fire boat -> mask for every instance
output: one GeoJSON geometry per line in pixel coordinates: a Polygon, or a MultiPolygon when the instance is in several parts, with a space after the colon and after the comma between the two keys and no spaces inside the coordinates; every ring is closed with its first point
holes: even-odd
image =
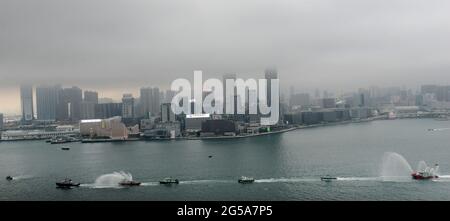
{"type": "Polygon", "coordinates": [[[438,164],[435,164],[435,168],[434,169],[427,167],[425,170],[421,171],[417,171],[412,173],[411,175],[413,179],[420,180],[422,180],[435,179],[440,177],[435,173],[438,171],[438,164]]]}

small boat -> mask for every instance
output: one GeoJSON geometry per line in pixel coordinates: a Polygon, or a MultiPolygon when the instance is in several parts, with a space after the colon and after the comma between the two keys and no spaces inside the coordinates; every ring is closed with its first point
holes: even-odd
{"type": "Polygon", "coordinates": [[[70,150],[70,148],[68,147],[63,147],[60,149],[65,150],[70,150]]]}
{"type": "Polygon", "coordinates": [[[329,182],[334,180],[338,180],[337,179],[336,177],[329,176],[331,175],[327,175],[322,177],[321,176],[321,181],[325,181],[329,182]]]}
{"type": "Polygon", "coordinates": [[[212,158],[212,155],[207,156],[210,158],[212,158]]]}
{"type": "Polygon", "coordinates": [[[238,183],[246,184],[248,183],[252,183],[256,180],[254,178],[242,176],[242,177],[238,179],[238,183]]]}
{"type": "Polygon", "coordinates": [[[75,183],[70,179],[66,179],[60,182],[56,182],[56,186],[60,188],[67,188],[76,187],[80,186],[80,183],[75,183]]]}
{"type": "Polygon", "coordinates": [[[6,180],[10,181],[14,179],[13,178],[12,176],[8,176],[7,175],[6,180]]]}
{"type": "Polygon", "coordinates": [[[120,181],[119,185],[124,186],[137,186],[141,185],[141,182],[134,181],[130,180],[125,180],[121,182],[120,181]]]}
{"type": "Polygon", "coordinates": [[[179,184],[179,180],[177,179],[169,178],[165,178],[162,180],[158,182],[161,184],[179,184]]]}

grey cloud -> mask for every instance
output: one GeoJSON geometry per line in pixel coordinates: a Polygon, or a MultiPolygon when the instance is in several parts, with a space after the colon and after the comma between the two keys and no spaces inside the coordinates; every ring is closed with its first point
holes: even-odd
{"type": "Polygon", "coordinates": [[[74,1],[56,0],[2,0],[0,7],[0,86],[29,82],[38,83],[50,82],[102,88],[127,85],[134,87],[149,85],[167,85],[175,78],[191,76],[193,70],[201,69],[210,76],[218,77],[222,74],[232,72],[249,76],[261,76],[265,67],[276,66],[279,71],[282,85],[296,84],[300,88],[325,87],[333,89],[352,88],[372,84],[409,85],[414,86],[421,83],[450,82],[450,13],[450,1],[398,0],[340,0],[260,1],[226,1],[204,0],[191,1],[141,0],[80,0],[74,1]]]}

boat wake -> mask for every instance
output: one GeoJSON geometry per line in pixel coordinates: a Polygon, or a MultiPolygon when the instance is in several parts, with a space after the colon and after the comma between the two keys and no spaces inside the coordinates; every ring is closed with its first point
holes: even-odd
{"type": "Polygon", "coordinates": [[[320,181],[320,178],[270,178],[268,179],[259,179],[255,180],[255,183],[282,183],[299,182],[313,182],[320,181]]]}
{"type": "Polygon", "coordinates": [[[158,186],[159,184],[159,182],[145,182],[141,183],[141,186],[158,186]]]}
{"type": "Polygon", "coordinates": [[[380,177],[337,177],[337,180],[340,181],[382,181],[382,178],[380,177]]]}
{"type": "Polygon", "coordinates": [[[441,131],[450,130],[450,128],[432,128],[434,129],[429,129],[429,131],[441,131]]]}
{"type": "Polygon", "coordinates": [[[96,188],[122,188],[122,186],[118,184],[123,181],[132,181],[133,179],[131,174],[123,171],[119,171],[121,172],[114,172],[109,174],[105,174],[98,177],[93,184],[84,184],[80,185],[83,187],[96,188]]]}
{"type": "Polygon", "coordinates": [[[237,181],[229,180],[192,180],[190,181],[180,181],[180,184],[205,184],[222,183],[233,183],[237,181]]]}
{"type": "Polygon", "coordinates": [[[18,176],[13,176],[13,180],[20,180],[33,178],[33,176],[29,175],[20,175],[18,176]]]}

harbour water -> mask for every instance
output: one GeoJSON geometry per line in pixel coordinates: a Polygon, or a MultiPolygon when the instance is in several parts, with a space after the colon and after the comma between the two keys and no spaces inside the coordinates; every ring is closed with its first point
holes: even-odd
{"type": "Polygon", "coordinates": [[[38,141],[0,142],[0,200],[450,200],[450,129],[450,122],[427,119],[411,119],[407,120],[387,120],[303,129],[279,134],[238,139],[214,140],[142,141],[115,143],[71,143],[63,145],[71,148],[67,151],[61,150],[61,145],[52,145],[38,141]],[[430,165],[439,162],[441,178],[435,180],[419,181],[410,179],[408,171],[399,169],[409,164],[414,170],[422,159],[430,165]],[[55,182],[67,177],[82,183],[81,187],[65,190],[55,188],[55,182]],[[144,182],[140,187],[118,188],[117,183],[121,176],[132,176],[134,180],[144,182]],[[166,177],[173,177],[180,180],[180,184],[171,186],[159,185],[158,181],[166,177]],[[383,159],[387,152],[398,153],[400,157],[394,158],[394,163],[387,164],[383,159]],[[241,176],[255,177],[256,181],[251,184],[238,184],[237,179],[241,176]],[[331,182],[320,181],[320,176],[329,175],[339,178],[331,182]],[[385,174],[398,176],[402,179],[386,179],[385,174]],[[3,178],[9,175],[13,176],[15,180],[9,181],[3,178]],[[397,160],[402,156],[407,161],[397,160]]]}

